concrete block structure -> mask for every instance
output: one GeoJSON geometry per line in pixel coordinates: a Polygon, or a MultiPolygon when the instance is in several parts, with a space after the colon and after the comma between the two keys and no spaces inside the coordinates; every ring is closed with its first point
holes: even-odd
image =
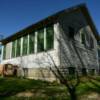
{"type": "Polygon", "coordinates": [[[19,76],[22,75],[29,78],[39,79],[52,80],[52,81],[56,79],[55,76],[50,69],[50,67],[54,68],[54,62],[60,69],[65,68],[66,72],[70,73],[69,69],[73,67],[73,68],[78,69],[81,74],[82,70],[83,69],[84,69],[88,72],[93,72],[97,73],[99,69],[98,52],[97,48],[97,43],[100,39],[100,37],[96,29],[90,16],[87,8],[86,5],[82,4],[77,6],[66,9],[48,17],[32,25],[31,25],[24,29],[6,38],[1,41],[3,46],[2,47],[2,64],[10,64],[17,65],[19,66],[18,73],[19,76]],[[66,64],[64,61],[66,56],[66,64]]]}

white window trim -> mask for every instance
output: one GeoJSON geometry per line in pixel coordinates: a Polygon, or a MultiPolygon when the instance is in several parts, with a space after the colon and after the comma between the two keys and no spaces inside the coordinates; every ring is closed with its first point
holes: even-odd
{"type": "Polygon", "coordinates": [[[21,57],[23,54],[23,37],[21,37],[21,57]]]}
{"type": "Polygon", "coordinates": [[[38,32],[36,30],[35,35],[35,43],[34,41],[35,45],[34,43],[35,48],[34,49],[35,51],[33,52],[37,53],[37,46],[38,42],[37,35],[38,37],[38,32]]]}
{"type": "Polygon", "coordinates": [[[15,57],[18,57],[16,56],[17,54],[17,40],[15,40],[15,57]]]}
{"type": "Polygon", "coordinates": [[[47,42],[45,41],[47,41],[46,37],[47,33],[46,32],[46,28],[44,28],[44,50],[46,50],[47,46],[47,42]]]}
{"type": "Polygon", "coordinates": [[[3,44],[2,49],[1,60],[5,60],[3,59],[4,53],[3,55],[4,51],[3,53],[4,49],[4,45],[3,44]]]}
{"type": "Polygon", "coordinates": [[[29,38],[29,34],[28,33],[28,38],[27,42],[28,42],[27,46],[28,50],[27,48],[27,54],[29,54],[29,45],[30,47],[29,40],[30,42],[29,38]]]}

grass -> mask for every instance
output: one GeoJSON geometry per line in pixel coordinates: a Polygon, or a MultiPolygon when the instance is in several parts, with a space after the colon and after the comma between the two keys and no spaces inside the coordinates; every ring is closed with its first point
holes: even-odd
{"type": "MultiPolygon", "coordinates": [[[[56,98],[60,96],[60,95],[66,91],[63,85],[63,88],[62,85],[57,84],[53,83],[55,84],[49,82],[38,80],[21,79],[17,78],[0,78],[0,100],[16,100],[14,99],[18,100],[25,100],[25,98],[26,97],[20,97],[20,98],[18,97],[18,99],[16,99],[17,97],[15,97],[16,94],[24,91],[30,91],[34,93],[34,94],[38,94],[40,93],[40,98],[39,95],[38,96],[38,97],[34,95],[34,100],[36,99],[39,100],[43,100],[41,99],[46,100],[48,99],[52,100],[52,98],[56,98]],[[45,96],[41,96],[44,94],[45,94],[45,96]]],[[[32,97],[27,99],[26,100],[33,100],[32,97]]]]}
{"type": "MultiPolygon", "coordinates": [[[[0,78],[0,100],[69,100],[69,94],[65,86],[61,85],[61,84],[46,82],[47,81],[35,80],[24,79],[16,78],[0,78]],[[28,92],[26,91],[33,93],[33,96],[29,97],[25,96],[22,96],[18,97],[17,94],[23,92],[23,91],[26,92],[24,91],[28,92]]],[[[98,77],[96,78],[91,80],[87,78],[81,78],[81,82],[79,86],[78,85],[77,90],[76,92],[78,96],[81,96],[90,92],[93,92],[100,93],[100,77],[98,77]]]]}

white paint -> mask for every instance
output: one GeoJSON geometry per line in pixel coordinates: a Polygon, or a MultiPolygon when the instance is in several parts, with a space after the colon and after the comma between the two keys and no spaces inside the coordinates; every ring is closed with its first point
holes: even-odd
{"type": "MultiPolygon", "coordinates": [[[[60,63],[59,60],[58,55],[59,45],[57,40],[55,36],[54,37],[54,49],[48,51],[48,53],[44,52],[37,53],[37,37],[38,33],[36,31],[35,33],[35,53],[33,54],[29,54],[25,56],[15,57],[17,58],[6,59],[2,61],[2,64],[10,63],[13,64],[21,66],[19,67],[30,68],[35,68],[44,67],[53,66],[54,65],[52,60],[53,59],[55,63],[58,67],[60,63]],[[52,58],[52,59],[50,58],[51,55],[52,58]],[[50,56],[49,55],[48,54],[50,54],[50,56]]],[[[55,33],[58,37],[59,35],[58,28],[58,24],[54,24],[54,35],[55,33]]],[[[22,52],[23,50],[22,51],[23,41],[23,36],[21,39],[21,54],[22,56],[22,52]]],[[[45,32],[44,37],[46,37],[46,33],[45,32]]],[[[44,42],[45,46],[46,46],[46,43],[45,43],[44,42]]],[[[45,28],[44,31],[46,31],[45,28]]],[[[45,41],[46,42],[46,39],[45,41]]]]}
{"type": "MultiPolygon", "coordinates": [[[[38,54],[33,54],[25,56],[13,58],[12,59],[4,60],[3,59],[2,64],[10,63],[15,65],[19,65],[20,66],[21,64],[22,67],[29,68],[34,68],[45,67],[50,66],[51,63],[53,65],[51,58],[49,57],[47,53],[43,52],[38,54]]],[[[52,50],[48,52],[55,62],[57,66],[58,64],[59,66],[59,62],[56,61],[58,61],[57,54],[55,50],[52,50]]]]}

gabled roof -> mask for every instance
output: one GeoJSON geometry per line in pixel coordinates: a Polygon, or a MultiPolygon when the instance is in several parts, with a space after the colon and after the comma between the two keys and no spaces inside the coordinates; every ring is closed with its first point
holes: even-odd
{"type": "Polygon", "coordinates": [[[28,33],[34,31],[32,30],[36,30],[40,28],[49,24],[55,23],[57,20],[57,19],[59,16],[60,15],[64,13],[68,13],[69,14],[71,12],[78,11],[76,10],[81,10],[81,11],[83,14],[87,22],[90,26],[93,32],[95,37],[96,37],[97,41],[100,41],[100,37],[92,20],[87,8],[85,4],[81,4],[70,8],[68,8],[59,12],[47,17],[47,18],[44,19],[40,21],[25,28],[18,32],[17,32],[10,36],[2,40],[1,39],[2,44],[4,44],[14,40],[17,38],[18,38],[28,33]]]}

